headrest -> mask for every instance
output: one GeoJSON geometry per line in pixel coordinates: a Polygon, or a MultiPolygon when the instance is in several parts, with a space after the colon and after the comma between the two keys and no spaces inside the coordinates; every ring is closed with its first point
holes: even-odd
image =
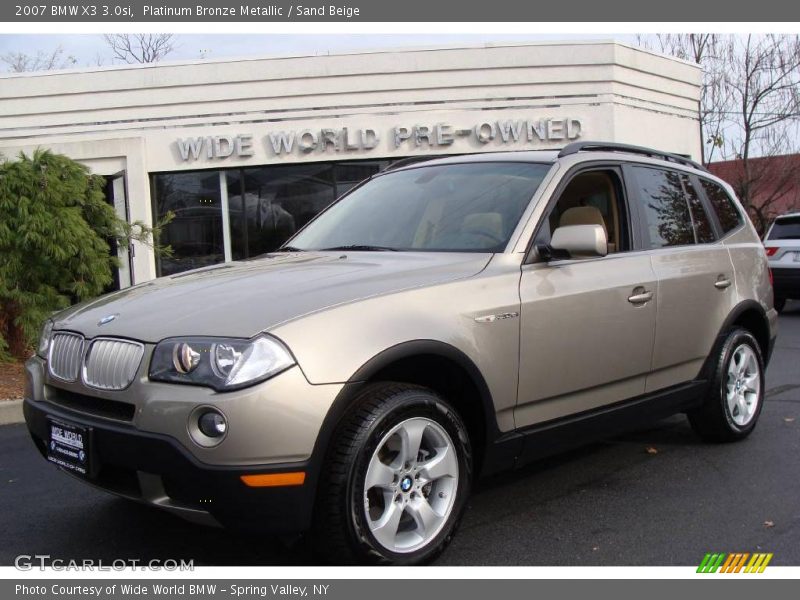
{"type": "Polygon", "coordinates": [[[598,225],[602,226],[605,233],[608,234],[604,218],[599,209],[593,206],[580,206],[567,209],[560,217],[559,226],[580,225],[598,225]]]}

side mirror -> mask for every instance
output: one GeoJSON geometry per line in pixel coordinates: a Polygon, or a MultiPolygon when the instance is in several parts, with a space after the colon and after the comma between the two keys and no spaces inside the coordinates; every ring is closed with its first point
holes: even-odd
{"type": "Polygon", "coordinates": [[[568,254],[572,258],[605,256],[608,251],[608,242],[604,228],[599,225],[570,225],[557,228],[552,235],[550,245],[551,249],[568,254]]]}

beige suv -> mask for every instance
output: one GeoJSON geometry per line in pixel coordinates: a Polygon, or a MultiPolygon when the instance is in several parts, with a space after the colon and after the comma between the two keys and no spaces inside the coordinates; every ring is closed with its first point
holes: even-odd
{"type": "Polygon", "coordinates": [[[40,453],[63,470],[110,492],[148,503],[199,522],[271,532],[308,532],[316,550],[335,562],[420,563],[436,557],[453,537],[475,479],[647,421],[683,411],[702,438],[723,442],[745,438],[755,427],[764,397],[764,369],[775,340],[777,319],[764,248],[729,186],[685,158],[638,147],[583,142],[555,151],[481,154],[432,160],[390,169],[366,181],[326,209],[278,251],[250,261],[217,265],[155,280],[67,309],[45,324],[37,354],[27,363],[26,420],[40,453]]]}

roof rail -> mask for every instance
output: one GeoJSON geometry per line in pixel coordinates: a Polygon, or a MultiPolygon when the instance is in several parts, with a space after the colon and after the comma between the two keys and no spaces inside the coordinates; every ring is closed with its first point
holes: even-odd
{"type": "Polygon", "coordinates": [[[558,154],[559,158],[584,151],[611,152],[619,152],[643,155],[692,167],[702,171],[709,172],[706,168],[698,163],[685,157],[675,154],[644,147],[620,143],[606,142],[578,141],[568,144],[558,154]]]}

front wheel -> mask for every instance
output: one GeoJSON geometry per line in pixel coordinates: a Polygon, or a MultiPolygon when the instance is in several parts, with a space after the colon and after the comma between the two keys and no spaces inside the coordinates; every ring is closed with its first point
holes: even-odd
{"type": "Polygon", "coordinates": [[[731,329],[717,352],[715,368],[710,388],[703,405],[687,414],[693,428],[701,437],[710,441],[736,441],[749,435],[755,427],[762,408],[765,390],[764,367],[760,346],[750,332],[741,328],[731,329]]]}
{"type": "Polygon", "coordinates": [[[339,563],[418,564],[430,561],[441,553],[453,537],[466,504],[472,473],[471,451],[466,427],[457,412],[443,399],[429,389],[402,384],[379,384],[372,386],[359,396],[353,408],[336,432],[320,481],[315,513],[314,546],[327,560],[339,563]]]}

